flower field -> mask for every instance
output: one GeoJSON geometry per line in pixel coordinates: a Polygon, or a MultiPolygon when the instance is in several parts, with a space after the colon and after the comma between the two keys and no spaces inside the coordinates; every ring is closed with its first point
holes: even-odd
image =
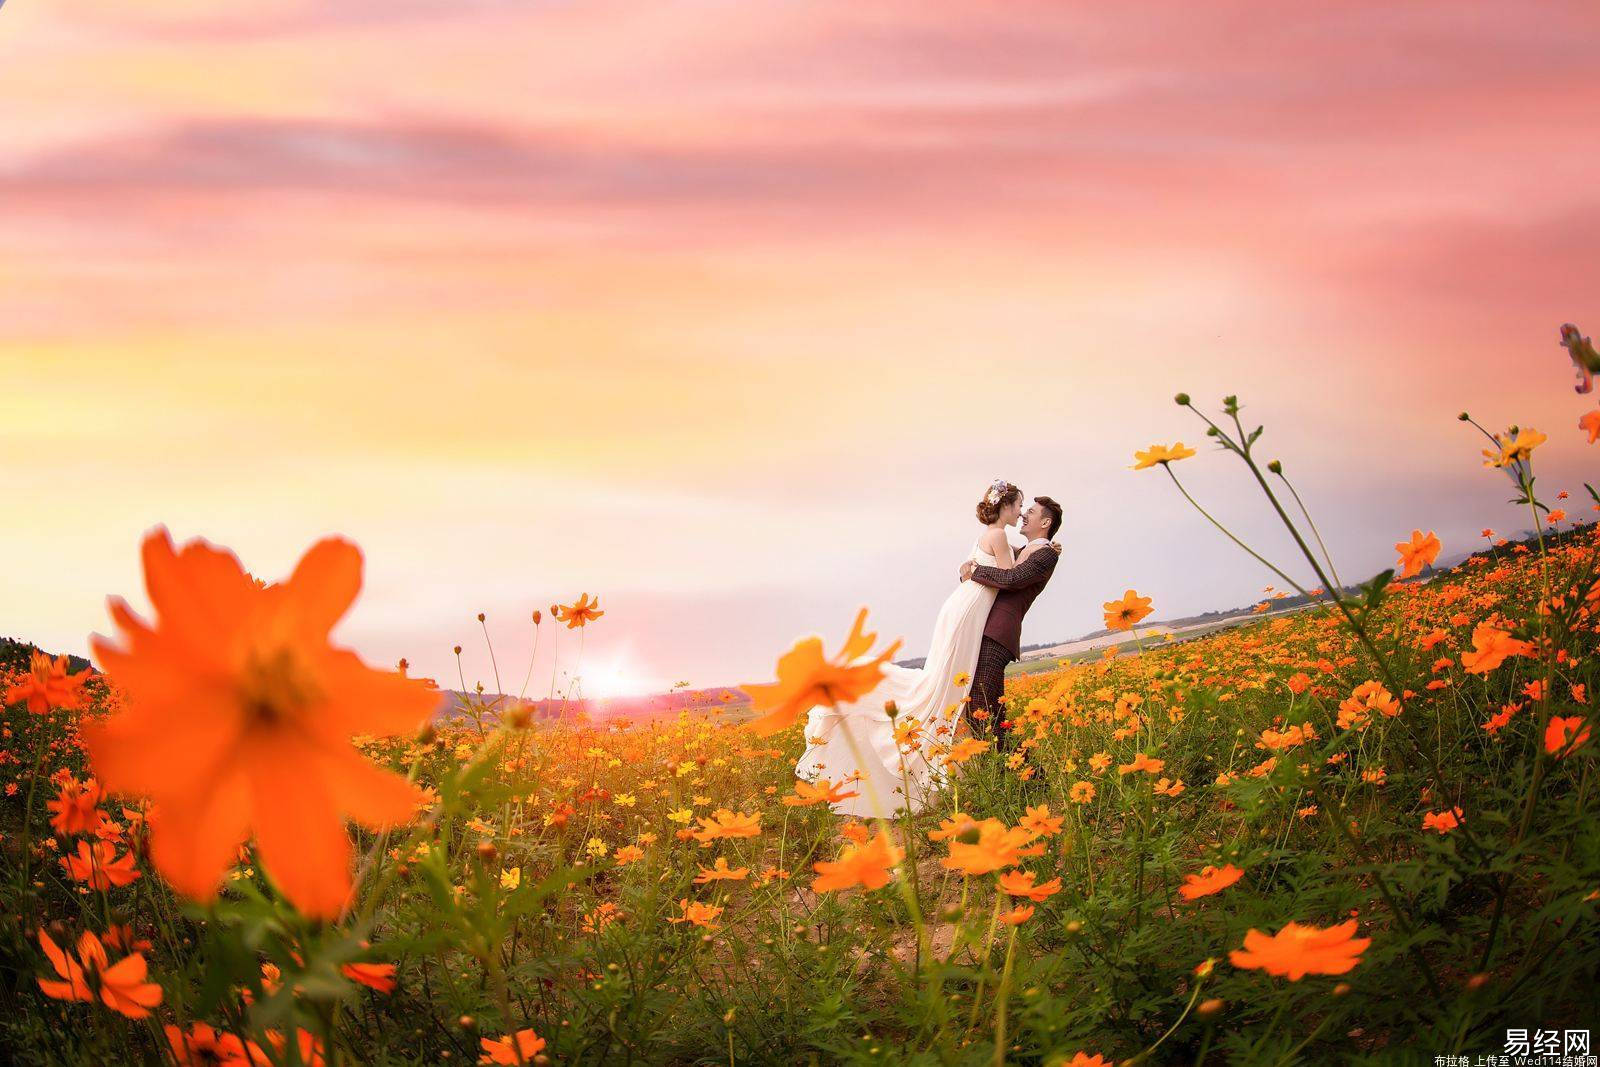
{"type": "MultiPolygon", "coordinates": [[[[152,621],[112,600],[115,637],[94,639],[95,672],[36,653],[6,675],[0,759],[0,1046],[14,1063],[308,1064],[313,1063],[1432,1063],[1436,1055],[1500,1052],[1508,1028],[1586,1028],[1600,1021],[1600,828],[1593,701],[1600,620],[1600,538],[1566,514],[1600,500],[1535,493],[1535,449],[1590,446],[1578,432],[1555,441],[1527,428],[1489,436],[1484,465],[1512,478],[1531,537],[1508,540],[1490,530],[1465,564],[1438,572],[1439,538],[1397,530],[1395,570],[1346,589],[1280,464],[1262,463],[1230,397],[1215,422],[1180,397],[1219,448],[1207,461],[1237,463],[1305,549],[1303,560],[1271,562],[1240,543],[1283,589],[1319,597],[1319,606],[1180,642],[1142,639],[1151,597],[1107,589],[1106,625],[1129,632],[1138,649],[1012,679],[1005,703],[1014,749],[940,726],[904,724],[903,739],[949,764],[953,781],[932,810],[882,821],[840,821],[826,807],[852,783],[795,783],[805,709],[870,690],[888,653],[862,615],[834,656],[815,638],[774,652],[774,679],[749,688],[754,718],[736,722],[719,704],[647,724],[535,721],[524,705],[469,694],[466,714],[425,723],[441,697],[428,681],[369,666],[327,638],[361,588],[361,553],[339,538],[318,542],[283,583],[257,581],[226,550],[153,532],[142,547],[152,621]]],[[[1174,482],[1196,451],[1176,443],[1139,453],[1134,466],[1174,482]]],[[[532,628],[625,625],[586,597],[532,628]]],[[[1498,472],[1484,512],[1503,515],[1498,472]]]]}

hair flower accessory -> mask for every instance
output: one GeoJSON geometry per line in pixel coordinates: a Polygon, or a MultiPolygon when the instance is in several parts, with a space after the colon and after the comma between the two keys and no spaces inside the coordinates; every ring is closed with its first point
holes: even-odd
{"type": "Polygon", "coordinates": [[[992,482],[991,486],[985,495],[985,502],[992,505],[998,503],[1003,493],[1009,488],[1010,484],[1002,479],[997,479],[992,482]]]}

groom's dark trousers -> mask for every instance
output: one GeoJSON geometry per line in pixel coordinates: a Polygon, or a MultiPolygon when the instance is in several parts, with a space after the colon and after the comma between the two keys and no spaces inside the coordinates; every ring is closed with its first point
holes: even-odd
{"type": "Polygon", "coordinates": [[[968,712],[969,723],[975,736],[982,737],[993,736],[997,750],[1006,750],[1009,746],[1008,730],[1003,724],[1003,715],[1000,704],[1003,694],[1006,667],[1014,657],[1009,649],[991,637],[985,636],[982,640],[972,682],[968,712]]]}
{"type": "Polygon", "coordinates": [[[974,674],[969,706],[969,723],[975,735],[984,736],[992,732],[997,750],[1007,750],[1010,741],[1000,708],[1006,665],[1020,657],[1021,620],[1051,577],[1060,553],[1059,546],[1052,542],[1049,547],[1038,550],[1010,569],[981,566],[975,567],[969,579],[997,589],[998,593],[987,620],[974,674]],[[972,712],[981,709],[988,717],[972,717],[972,712]]]}

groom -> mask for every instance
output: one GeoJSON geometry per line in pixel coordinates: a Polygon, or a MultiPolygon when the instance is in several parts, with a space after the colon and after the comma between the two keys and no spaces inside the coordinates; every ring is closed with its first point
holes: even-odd
{"type": "Polygon", "coordinates": [[[969,560],[961,567],[961,580],[972,580],[999,591],[989,613],[975,667],[968,710],[968,723],[978,735],[980,722],[987,722],[993,728],[997,750],[1009,748],[1008,730],[1001,721],[999,703],[1003,694],[1005,669],[1010,662],[1019,658],[1022,619],[1051,576],[1060,554],[1060,545],[1054,542],[1062,520],[1062,508],[1052,498],[1036,497],[1031,507],[1023,514],[1020,532],[1030,545],[1040,545],[1028,557],[1009,569],[977,565],[969,560]],[[988,718],[974,718],[972,713],[982,708],[988,718]]]}

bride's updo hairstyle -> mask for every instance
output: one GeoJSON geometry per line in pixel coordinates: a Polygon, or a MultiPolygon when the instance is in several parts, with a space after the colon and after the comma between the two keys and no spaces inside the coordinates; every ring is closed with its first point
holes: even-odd
{"type": "Polygon", "coordinates": [[[1023,492],[1017,486],[1002,480],[996,480],[988,489],[984,497],[977,505],[976,514],[980,523],[987,526],[995,522],[1007,506],[1020,500],[1023,492]]]}

